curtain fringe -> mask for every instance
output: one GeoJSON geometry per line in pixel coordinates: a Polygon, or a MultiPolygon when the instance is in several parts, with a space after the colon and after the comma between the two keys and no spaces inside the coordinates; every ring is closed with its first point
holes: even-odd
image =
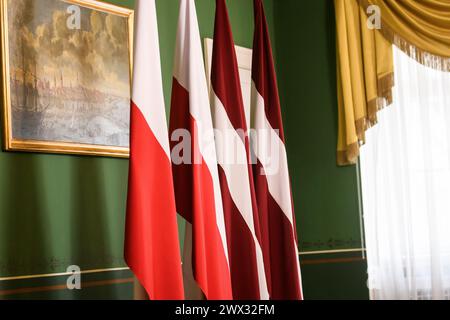
{"type": "Polygon", "coordinates": [[[341,166],[353,165],[357,163],[357,160],[359,156],[359,143],[354,143],[350,145],[348,145],[346,150],[337,151],[337,163],[340,167],[341,166]]]}
{"type": "Polygon", "coordinates": [[[392,104],[392,89],[395,83],[394,78],[394,73],[390,73],[378,79],[378,97],[367,102],[367,113],[366,117],[360,118],[355,121],[355,125],[358,141],[350,145],[348,145],[346,150],[337,151],[337,161],[338,165],[342,166],[355,164],[359,155],[359,147],[365,144],[365,132],[378,123],[377,113],[386,107],[392,104]]]}
{"type": "MultiPolygon", "coordinates": [[[[415,60],[419,63],[427,67],[433,68],[433,69],[445,72],[450,72],[450,57],[446,57],[435,55],[427,51],[421,49],[406,40],[398,34],[393,31],[382,19],[382,28],[379,30],[384,37],[390,42],[401,50],[411,58],[415,60]]],[[[362,8],[366,11],[371,4],[368,0],[357,0],[362,8]]]]}
{"type": "Polygon", "coordinates": [[[375,98],[367,102],[367,113],[366,117],[355,120],[355,125],[358,138],[360,145],[365,144],[365,132],[369,129],[374,126],[378,123],[377,113],[383,109],[387,106],[391,105],[393,101],[392,94],[392,89],[395,83],[394,78],[394,73],[390,73],[378,79],[378,97],[375,98]]]}
{"type": "MultiPolygon", "coordinates": [[[[419,48],[413,45],[396,34],[391,34],[392,39],[387,38],[397,47],[401,50],[411,58],[415,60],[421,64],[427,67],[440,71],[446,72],[450,72],[450,58],[438,56],[430,53],[419,48]]],[[[391,32],[382,32],[383,34],[391,32]]]]}

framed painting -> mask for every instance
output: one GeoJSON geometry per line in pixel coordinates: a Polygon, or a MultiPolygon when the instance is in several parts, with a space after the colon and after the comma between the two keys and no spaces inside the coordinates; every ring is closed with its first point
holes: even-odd
{"type": "Polygon", "coordinates": [[[2,95],[4,150],[11,151],[38,152],[123,157],[129,157],[129,125],[134,17],[133,10],[93,0],[0,0],[1,14],[2,95]]]}

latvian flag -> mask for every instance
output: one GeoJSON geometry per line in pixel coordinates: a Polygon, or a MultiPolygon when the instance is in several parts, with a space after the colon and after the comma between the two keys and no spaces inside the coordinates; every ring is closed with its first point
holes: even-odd
{"type": "Polygon", "coordinates": [[[252,299],[256,300],[269,298],[262,251],[258,217],[249,152],[249,142],[236,56],[225,0],[216,0],[216,13],[211,81],[212,85],[211,99],[213,110],[214,126],[216,130],[216,143],[219,166],[219,173],[223,202],[228,245],[229,258],[233,289],[233,298],[240,300],[252,299]]]}
{"type": "Polygon", "coordinates": [[[268,29],[263,7],[262,0],[254,0],[255,22],[255,30],[253,51],[252,84],[252,135],[252,147],[257,157],[257,163],[254,167],[254,174],[257,200],[261,224],[264,255],[271,299],[302,299],[302,292],[295,222],[283,128],[277,84],[268,29]]]}

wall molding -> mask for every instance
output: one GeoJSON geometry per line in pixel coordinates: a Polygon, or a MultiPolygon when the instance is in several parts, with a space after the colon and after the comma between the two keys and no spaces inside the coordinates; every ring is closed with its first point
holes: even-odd
{"type": "MultiPolygon", "coordinates": [[[[21,288],[5,290],[0,290],[0,297],[5,296],[9,296],[14,295],[35,293],[44,292],[58,291],[67,290],[67,284],[63,284],[61,285],[45,286],[37,287],[33,287],[21,288]]],[[[134,283],[134,278],[123,278],[119,279],[105,280],[99,281],[95,281],[83,282],[83,288],[88,288],[105,286],[123,284],[127,284],[134,283]]]]}
{"type": "MultiPolygon", "coordinates": [[[[48,278],[50,277],[69,276],[74,274],[70,272],[63,272],[61,273],[50,273],[46,274],[24,275],[18,276],[4,277],[0,277],[0,282],[18,280],[36,279],[39,278],[48,278]]],[[[120,267],[116,268],[107,268],[101,269],[83,270],[79,273],[82,274],[91,274],[108,272],[121,271],[129,270],[129,268],[127,267],[120,267]]]]}
{"type": "Polygon", "coordinates": [[[328,254],[347,253],[361,252],[364,254],[366,250],[365,248],[348,248],[350,249],[346,249],[326,250],[321,250],[307,251],[299,252],[299,256],[311,255],[322,254],[328,254]]]}
{"type": "Polygon", "coordinates": [[[317,259],[305,260],[300,262],[302,266],[305,265],[317,265],[326,264],[345,263],[358,262],[365,261],[365,260],[361,255],[360,257],[340,258],[319,259],[317,259]]]}
{"type": "MultiPolygon", "coordinates": [[[[60,273],[37,274],[31,275],[25,275],[6,277],[0,277],[0,282],[12,281],[17,280],[22,280],[44,278],[67,276],[71,275],[74,273],[66,272],[62,272],[60,273]]],[[[361,252],[364,254],[366,250],[365,248],[350,248],[346,249],[326,250],[319,250],[307,251],[299,252],[299,256],[326,254],[350,253],[361,252]]],[[[127,267],[119,267],[115,268],[108,268],[100,269],[84,270],[79,273],[83,274],[90,274],[110,272],[131,270],[127,267]]]]}

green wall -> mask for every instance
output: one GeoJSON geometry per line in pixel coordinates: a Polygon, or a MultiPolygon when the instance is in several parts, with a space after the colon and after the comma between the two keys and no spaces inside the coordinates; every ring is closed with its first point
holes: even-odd
{"type": "MultiPolygon", "coordinates": [[[[287,138],[288,149],[301,250],[310,251],[336,249],[361,248],[356,193],[357,189],[355,168],[337,168],[335,164],[336,122],[334,24],[332,1],[264,0],[276,56],[287,138]]],[[[35,274],[64,272],[68,265],[77,264],[84,270],[125,266],[122,257],[124,219],[126,200],[128,161],[118,159],[0,152],[0,277],[35,274]]],[[[368,298],[365,283],[365,263],[354,254],[305,255],[301,260],[306,298],[322,299],[333,298],[368,298]]],[[[95,274],[83,277],[87,284],[99,284],[75,293],[54,289],[65,282],[65,277],[10,281],[0,281],[0,300],[4,292],[10,292],[3,297],[17,298],[132,298],[131,273],[126,271],[95,274]],[[28,288],[24,293],[17,294],[23,288],[28,288]],[[34,291],[29,288],[42,288],[34,291]]],[[[178,0],[157,0],[163,78],[167,109],[170,104],[171,79],[178,7],[178,0]]],[[[253,15],[252,0],[227,0],[236,45],[251,47],[253,32],[253,15]]],[[[202,39],[213,35],[215,5],[213,0],[196,0],[202,39]]],[[[133,7],[135,1],[111,1],[112,3],[133,7]]]]}
{"type": "MultiPolygon", "coordinates": [[[[336,167],[337,117],[335,27],[333,0],[302,1],[294,0],[275,1],[274,11],[276,32],[278,74],[286,135],[290,170],[291,174],[301,251],[334,250],[361,248],[356,167],[336,167]]],[[[368,293],[366,285],[366,264],[360,253],[344,254],[310,255],[302,256],[302,272],[305,297],[317,299],[331,298],[368,299],[368,293]]]]}

